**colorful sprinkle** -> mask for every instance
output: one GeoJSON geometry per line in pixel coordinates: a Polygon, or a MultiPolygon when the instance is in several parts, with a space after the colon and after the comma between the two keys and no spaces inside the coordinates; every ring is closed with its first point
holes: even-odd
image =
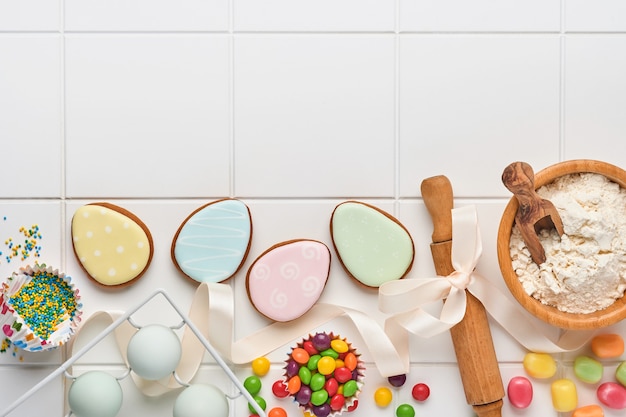
{"type": "Polygon", "coordinates": [[[75,296],[70,285],[57,275],[49,272],[41,271],[34,274],[30,281],[21,287],[9,300],[10,304],[34,333],[46,341],[52,333],[57,330],[57,326],[65,320],[74,317],[77,307],[75,296]]]}

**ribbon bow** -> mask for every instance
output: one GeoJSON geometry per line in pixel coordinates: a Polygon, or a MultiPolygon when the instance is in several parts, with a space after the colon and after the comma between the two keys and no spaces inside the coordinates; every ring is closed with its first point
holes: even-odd
{"type": "Polygon", "coordinates": [[[531,351],[542,352],[562,352],[578,349],[589,340],[593,332],[581,331],[563,331],[558,341],[554,342],[534,325],[536,319],[512,302],[494,285],[474,270],[482,253],[482,246],[475,206],[452,209],[452,264],[455,271],[446,277],[405,279],[387,282],[379,288],[379,310],[390,315],[385,322],[385,331],[395,343],[401,354],[408,354],[408,333],[427,338],[448,330],[463,319],[466,308],[466,290],[480,300],[491,317],[522,345],[531,351]],[[425,306],[444,299],[438,318],[426,311],[425,306]]]}

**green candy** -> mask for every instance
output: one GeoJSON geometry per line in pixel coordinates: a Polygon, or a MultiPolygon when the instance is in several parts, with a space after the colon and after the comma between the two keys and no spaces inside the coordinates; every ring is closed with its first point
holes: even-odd
{"type": "MultiPolygon", "coordinates": [[[[254,399],[256,403],[260,406],[262,410],[265,410],[267,406],[266,402],[263,397],[258,396],[254,396],[254,399]]],[[[251,413],[256,413],[256,411],[252,406],[252,404],[248,404],[248,407],[251,413]]]]}
{"type": "Polygon", "coordinates": [[[311,403],[316,406],[319,406],[325,403],[328,399],[328,392],[324,389],[320,389],[322,390],[315,391],[312,393],[311,398],[311,403]]]}
{"type": "Polygon", "coordinates": [[[303,384],[308,385],[310,384],[312,376],[311,371],[306,367],[301,367],[299,370],[298,374],[300,379],[303,384]]]}
{"type": "Polygon", "coordinates": [[[396,412],[396,416],[399,417],[414,417],[415,415],[415,411],[413,407],[409,404],[402,404],[397,407],[396,412]]]}
{"type": "Polygon", "coordinates": [[[243,384],[245,389],[253,396],[259,393],[261,389],[262,385],[261,380],[256,376],[249,376],[249,377],[245,379],[244,384],[243,384]]]}
{"type": "Polygon", "coordinates": [[[355,380],[349,380],[344,384],[343,389],[343,394],[345,398],[351,397],[352,396],[357,392],[358,388],[358,386],[355,380]]]}
{"type": "Polygon", "coordinates": [[[310,388],[313,392],[321,390],[324,386],[326,382],[326,378],[321,374],[317,373],[312,375],[309,386],[310,388]]]}
{"type": "Polygon", "coordinates": [[[331,348],[330,348],[320,352],[321,357],[322,356],[329,356],[333,358],[333,359],[337,359],[339,357],[339,353],[334,350],[331,348]]]}
{"type": "Polygon", "coordinates": [[[598,361],[594,359],[587,356],[578,356],[574,362],[574,372],[576,376],[579,380],[583,382],[592,384],[596,383],[600,381],[603,375],[603,365],[598,361]]]}
{"type": "Polygon", "coordinates": [[[310,356],[309,360],[307,364],[307,368],[312,371],[315,370],[317,370],[317,365],[320,359],[321,359],[321,355],[318,354],[310,356]]]}
{"type": "Polygon", "coordinates": [[[626,361],[625,361],[620,364],[616,370],[616,372],[615,376],[618,381],[621,385],[626,386],[626,361]]]}

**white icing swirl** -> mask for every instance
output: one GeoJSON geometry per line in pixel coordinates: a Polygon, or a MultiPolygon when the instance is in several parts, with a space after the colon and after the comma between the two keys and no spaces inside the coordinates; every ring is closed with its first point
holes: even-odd
{"type": "Polygon", "coordinates": [[[298,279],[300,273],[299,266],[294,262],[289,262],[282,265],[281,264],[280,273],[282,278],[286,280],[294,280],[298,279]]]}
{"type": "Polygon", "coordinates": [[[302,280],[301,287],[303,297],[311,297],[318,296],[320,292],[321,283],[319,277],[313,276],[309,276],[302,280]]]}
{"type": "Polygon", "coordinates": [[[252,273],[253,274],[253,278],[258,281],[267,281],[271,276],[271,268],[269,265],[262,263],[258,263],[258,264],[254,266],[252,273]]]}
{"type": "Polygon", "coordinates": [[[305,259],[314,259],[319,260],[321,257],[321,249],[319,244],[316,244],[312,243],[310,244],[304,245],[303,244],[301,254],[302,252],[302,257],[305,259]]]}
{"type": "Polygon", "coordinates": [[[281,290],[277,288],[272,291],[269,301],[271,307],[277,309],[282,309],[286,307],[287,307],[288,301],[288,297],[284,292],[280,291],[281,290]]]}

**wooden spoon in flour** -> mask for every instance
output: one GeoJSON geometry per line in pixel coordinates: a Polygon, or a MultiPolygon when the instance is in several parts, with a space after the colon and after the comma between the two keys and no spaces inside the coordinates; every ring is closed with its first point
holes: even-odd
{"type": "Polygon", "coordinates": [[[535,191],[533,167],[524,162],[515,162],[506,167],[502,175],[502,182],[517,198],[519,205],[515,218],[516,223],[521,233],[522,238],[528,248],[534,262],[539,265],[546,261],[545,252],[537,235],[542,229],[556,229],[560,237],[564,234],[562,221],[555,207],[549,200],[541,198],[535,191]]]}

